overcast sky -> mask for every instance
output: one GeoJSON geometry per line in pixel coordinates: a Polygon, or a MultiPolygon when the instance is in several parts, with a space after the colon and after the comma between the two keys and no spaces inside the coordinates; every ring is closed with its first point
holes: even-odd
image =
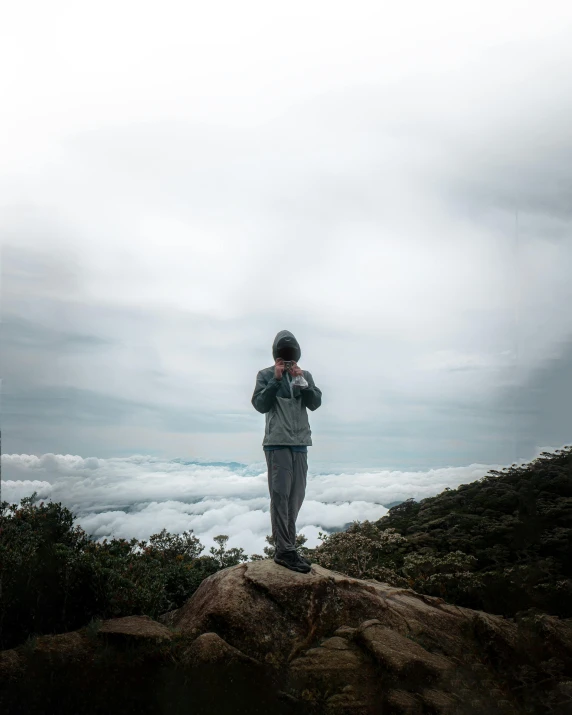
{"type": "MultiPolygon", "coordinates": [[[[301,344],[301,363],[324,394],[321,408],[309,414],[313,443],[308,452],[312,495],[304,521],[308,529],[381,515],[388,500],[424,495],[483,476],[490,467],[532,460],[539,452],[572,442],[572,5],[567,2],[292,2],[282,6],[265,2],[20,2],[2,9],[0,28],[0,178],[3,498],[25,496],[37,481],[45,494],[76,505],[102,534],[111,524],[92,513],[118,510],[117,531],[125,535],[163,528],[168,503],[188,524],[190,498],[220,500],[203,506],[225,524],[227,501],[253,515],[267,502],[262,445],[265,418],[250,405],[257,371],[272,364],[271,345],[278,330],[291,330],[301,344]],[[356,492],[326,492],[320,472],[341,488],[354,484],[356,492]],[[133,506],[146,488],[161,507],[133,506]],[[102,494],[90,491],[99,474],[102,494]],[[192,462],[237,462],[200,467],[192,462]]],[[[253,523],[247,545],[259,544],[264,527],[253,523]]]]}

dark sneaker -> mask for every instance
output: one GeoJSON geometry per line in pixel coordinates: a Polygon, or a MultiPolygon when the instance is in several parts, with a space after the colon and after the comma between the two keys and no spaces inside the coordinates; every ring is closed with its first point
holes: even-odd
{"type": "Polygon", "coordinates": [[[311,561],[306,558],[298,553],[297,554],[300,561],[301,559],[301,561],[309,566],[311,566],[311,561]]]}
{"type": "Polygon", "coordinates": [[[274,559],[275,563],[282,565],[291,570],[303,573],[308,573],[311,569],[309,565],[299,559],[298,554],[294,551],[290,552],[286,552],[279,556],[275,555],[274,559]]]}

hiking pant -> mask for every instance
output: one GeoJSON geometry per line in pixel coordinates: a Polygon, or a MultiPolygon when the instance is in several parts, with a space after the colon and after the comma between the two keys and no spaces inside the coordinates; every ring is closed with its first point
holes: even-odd
{"type": "Polygon", "coordinates": [[[265,451],[268,470],[268,482],[270,497],[270,508],[271,522],[276,554],[281,555],[289,551],[295,551],[296,527],[296,520],[305,496],[307,472],[307,453],[292,451],[289,447],[265,451]]]}

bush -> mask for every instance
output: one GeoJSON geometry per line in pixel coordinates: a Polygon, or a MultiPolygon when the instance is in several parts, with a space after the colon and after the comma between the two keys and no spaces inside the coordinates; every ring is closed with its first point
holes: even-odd
{"type": "Polygon", "coordinates": [[[193,594],[204,579],[217,571],[248,559],[242,549],[225,549],[227,535],[215,536],[218,548],[211,547],[211,555],[199,556],[204,548],[191,531],[175,536],[164,530],[151,536],[148,542],[135,540],[115,539],[96,542],[79,527],[73,527],[74,514],[59,503],[35,504],[35,494],[21,500],[21,505],[0,502],[0,649],[10,648],[24,641],[28,636],[64,632],[82,627],[94,619],[102,619],[137,614],[155,618],[162,613],[180,607],[193,594]]]}
{"type": "Polygon", "coordinates": [[[313,551],[317,563],[358,578],[373,578],[395,585],[408,586],[421,593],[439,596],[459,605],[512,617],[517,613],[532,608],[564,618],[572,617],[572,447],[551,454],[544,452],[529,465],[512,465],[501,472],[494,470],[479,480],[416,502],[411,498],[391,508],[387,515],[375,522],[354,522],[346,531],[328,535],[320,534],[324,542],[313,551]]]}
{"type": "Polygon", "coordinates": [[[311,552],[312,557],[320,566],[362,579],[371,578],[397,585],[405,585],[405,580],[397,571],[403,559],[403,555],[409,546],[407,539],[396,532],[395,528],[381,529],[369,521],[360,522],[356,521],[345,531],[326,534],[319,532],[322,543],[311,552]]]}
{"type": "MultiPolygon", "coordinates": [[[[257,554],[253,554],[250,558],[251,561],[263,560],[264,558],[273,559],[275,554],[275,538],[271,535],[266,535],[266,541],[269,545],[263,548],[264,556],[257,554]]],[[[307,537],[300,533],[296,535],[295,542],[296,550],[303,556],[308,556],[313,552],[303,545],[307,542],[307,537]]]]}

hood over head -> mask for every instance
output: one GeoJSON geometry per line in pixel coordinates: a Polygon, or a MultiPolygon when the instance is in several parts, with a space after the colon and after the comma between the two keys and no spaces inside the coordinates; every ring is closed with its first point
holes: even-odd
{"type": "Polygon", "coordinates": [[[277,334],[274,340],[272,348],[272,354],[275,361],[279,356],[285,360],[291,360],[298,362],[301,356],[301,350],[298,342],[292,333],[287,330],[280,330],[277,334]]]}

